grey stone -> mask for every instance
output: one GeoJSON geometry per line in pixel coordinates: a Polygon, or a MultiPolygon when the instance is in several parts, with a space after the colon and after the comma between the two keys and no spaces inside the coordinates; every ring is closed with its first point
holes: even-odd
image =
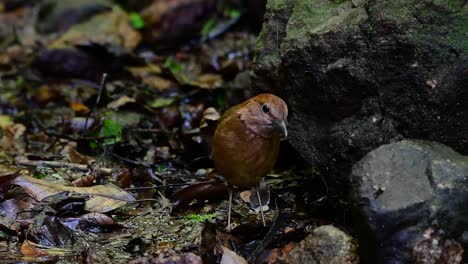
{"type": "MultiPolygon", "coordinates": [[[[430,248],[420,241],[428,241],[432,234],[437,238],[433,241],[441,241],[440,248],[444,247],[442,242],[446,239],[453,239],[446,241],[447,247],[460,243],[465,249],[465,260],[468,249],[468,244],[464,237],[468,229],[468,157],[459,154],[450,148],[442,144],[434,142],[413,140],[404,140],[399,142],[382,146],[368,153],[364,158],[354,165],[351,176],[352,188],[352,200],[355,208],[354,215],[360,235],[361,249],[365,261],[369,263],[411,263],[415,260],[412,254],[420,244],[417,256],[425,256],[421,249],[430,248]],[[428,230],[432,230],[429,237],[428,230]]],[[[454,251],[455,257],[460,251],[454,251]]]]}
{"type": "Polygon", "coordinates": [[[285,99],[290,109],[289,140],[306,160],[331,176],[341,176],[346,179],[352,165],[372,149],[405,138],[417,138],[441,142],[464,154],[468,154],[468,39],[466,31],[468,24],[468,6],[466,1],[377,0],[373,1],[317,0],[268,0],[263,29],[258,39],[252,79],[258,90],[265,90],[279,95],[285,99]]]}

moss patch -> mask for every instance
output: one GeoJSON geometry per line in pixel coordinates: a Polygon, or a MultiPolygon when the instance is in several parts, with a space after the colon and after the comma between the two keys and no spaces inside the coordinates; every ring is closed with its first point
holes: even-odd
{"type": "Polygon", "coordinates": [[[307,36],[314,34],[318,35],[340,30],[354,26],[360,23],[367,18],[365,10],[361,8],[353,8],[351,1],[343,1],[335,2],[319,0],[312,1],[297,1],[293,9],[293,12],[286,28],[287,33],[286,40],[299,44],[306,44],[308,40],[307,36]]]}

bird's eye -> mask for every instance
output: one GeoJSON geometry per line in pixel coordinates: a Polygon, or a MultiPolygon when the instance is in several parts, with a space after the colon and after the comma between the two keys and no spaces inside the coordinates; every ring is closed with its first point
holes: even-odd
{"type": "Polygon", "coordinates": [[[267,113],[271,110],[270,109],[266,104],[262,104],[264,105],[261,105],[261,110],[263,113],[267,113]]]}

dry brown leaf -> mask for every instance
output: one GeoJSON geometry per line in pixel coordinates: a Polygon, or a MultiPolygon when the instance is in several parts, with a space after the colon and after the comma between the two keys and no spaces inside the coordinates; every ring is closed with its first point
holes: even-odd
{"type": "Polygon", "coordinates": [[[90,158],[80,153],[75,149],[74,148],[70,148],[67,154],[66,154],[69,161],[76,164],[89,165],[90,163],[90,158]]]}
{"type": "Polygon", "coordinates": [[[35,258],[38,257],[51,256],[49,255],[62,256],[69,255],[74,252],[73,249],[60,248],[52,247],[46,247],[28,240],[25,240],[22,244],[20,248],[20,252],[25,256],[27,257],[31,257],[35,258]]]}
{"type": "Polygon", "coordinates": [[[206,73],[208,74],[203,74],[197,77],[197,79],[193,82],[191,84],[199,87],[203,89],[213,89],[221,87],[221,86],[223,82],[222,76],[218,74],[206,73]]]}
{"type": "Polygon", "coordinates": [[[78,113],[85,114],[89,112],[90,111],[88,107],[82,103],[78,102],[70,102],[70,106],[72,110],[78,113]]]}
{"type": "Polygon", "coordinates": [[[48,256],[49,254],[46,250],[38,248],[36,243],[34,243],[28,240],[25,240],[21,246],[20,251],[24,256],[31,257],[48,256]]]}
{"type": "Polygon", "coordinates": [[[61,48],[76,45],[92,43],[97,43],[105,46],[109,44],[117,46],[121,46],[126,48],[132,50],[138,45],[141,40],[141,34],[137,31],[133,29],[129,23],[129,18],[126,12],[115,6],[110,12],[99,14],[84,22],[73,26],[55,42],[50,46],[53,48],[61,48]]]}
{"type": "Polygon", "coordinates": [[[113,109],[117,109],[122,106],[127,104],[128,103],[135,103],[137,99],[129,97],[125,95],[111,102],[107,105],[108,108],[113,109]]]}
{"type": "Polygon", "coordinates": [[[94,212],[107,212],[115,209],[135,200],[133,196],[116,186],[111,184],[103,185],[97,185],[90,187],[73,187],[61,185],[38,179],[28,176],[21,176],[12,181],[12,183],[23,187],[28,194],[37,200],[40,201],[49,196],[57,194],[61,192],[70,192],[72,193],[89,195],[90,199],[86,203],[86,210],[94,212]]]}
{"type": "Polygon", "coordinates": [[[142,78],[143,85],[144,84],[145,84],[159,91],[163,91],[168,89],[172,87],[173,85],[174,84],[170,81],[160,77],[152,75],[153,76],[147,76],[142,78]]]}

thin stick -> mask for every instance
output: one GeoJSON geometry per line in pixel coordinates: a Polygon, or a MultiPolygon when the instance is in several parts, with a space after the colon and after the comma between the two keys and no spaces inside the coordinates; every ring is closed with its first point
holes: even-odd
{"type": "Polygon", "coordinates": [[[231,217],[232,201],[232,187],[230,186],[228,186],[229,198],[228,216],[228,224],[226,228],[226,229],[229,233],[231,230],[231,217]]]}
{"type": "MultiPolygon", "coordinates": [[[[19,160],[15,162],[19,165],[26,166],[31,166],[35,167],[40,166],[54,168],[65,168],[78,170],[83,171],[88,171],[92,169],[87,165],[57,161],[32,160],[28,160],[24,159],[23,160],[19,160]]],[[[112,169],[99,167],[100,168],[95,168],[99,173],[108,175],[112,173],[112,169]]]]}
{"type": "Polygon", "coordinates": [[[265,221],[264,213],[262,204],[260,194],[258,188],[256,188],[257,197],[259,202],[261,215],[262,217],[263,226],[266,226],[265,221]]]}

